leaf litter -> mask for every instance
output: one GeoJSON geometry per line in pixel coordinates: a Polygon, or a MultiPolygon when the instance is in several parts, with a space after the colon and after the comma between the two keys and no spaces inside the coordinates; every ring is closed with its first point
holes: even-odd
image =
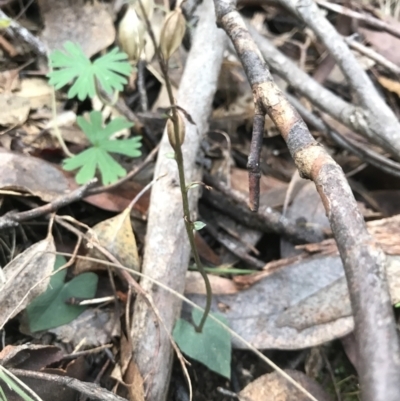
{"type": "MultiPolygon", "coordinates": [[[[296,247],[280,236],[270,236],[265,246],[265,232],[245,226],[214,210],[211,221],[218,233],[211,239],[200,218],[193,220],[202,235],[202,255],[217,275],[210,275],[214,292],[213,311],[225,317],[231,326],[247,340],[261,349],[300,349],[328,343],[352,331],[353,324],[346,284],[334,240],[296,247]],[[250,269],[242,252],[258,260],[262,271],[242,276],[235,275],[250,269]],[[220,238],[231,238],[239,252],[232,253],[220,238]],[[226,261],[236,266],[220,277],[226,261]]],[[[125,175],[128,168],[123,157],[111,158],[110,153],[137,157],[139,149],[134,139],[116,140],[109,138],[121,129],[128,138],[130,125],[111,104],[114,113],[104,121],[104,105],[85,104],[80,100],[97,95],[96,82],[112,95],[113,90],[123,91],[122,97],[139,117],[141,112],[138,99],[142,96],[136,89],[137,72],[118,63],[126,58],[114,47],[115,31],[113,20],[117,21],[125,9],[115,3],[116,15],[102,2],[89,3],[78,0],[72,2],[37,0],[44,26],[40,36],[52,50],[56,50],[50,81],[61,87],[66,84],[70,97],[68,105],[74,116],[69,137],[62,128],[62,135],[73,152],[87,146],[87,139],[94,146],[63,163],[68,170],[79,170],[78,183],[85,183],[99,171],[105,185],[125,175]],[[82,109],[88,111],[89,121],[82,117],[82,109]],[[110,46],[113,50],[97,54],[110,46]],[[113,83],[102,79],[106,74],[113,83]],[[78,127],[85,133],[84,141],[78,127]]],[[[48,130],[55,131],[47,122],[55,117],[47,110],[53,107],[48,85],[43,78],[29,78],[15,70],[15,62],[7,69],[17,72],[17,79],[4,83],[4,88],[11,91],[0,110],[0,124],[7,129],[0,133],[0,144],[14,151],[6,153],[0,148],[0,188],[4,199],[2,208],[20,207],[19,203],[8,203],[17,196],[29,196],[24,205],[31,205],[32,196],[48,203],[74,187],[56,165],[44,161],[61,162],[58,142],[41,140],[48,130]]],[[[102,284],[98,290],[105,296],[118,295],[119,302],[84,309],[80,306],[74,307],[79,316],[67,324],[51,329],[49,324],[59,326],[63,321],[48,317],[58,315],[72,319],[64,299],[74,297],[94,298],[94,283],[104,275],[99,264],[79,259],[72,271],[83,273],[66,281],[67,270],[56,274],[20,317],[31,314],[32,330],[40,329],[55,334],[58,340],[74,347],[98,347],[120,336],[121,340],[113,349],[114,358],[121,351],[123,370],[114,378],[130,385],[137,384],[138,392],[128,391],[129,399],[142,400],[146,383],[130,355],[130,344],[120,328],[120,319],[131,306],[126,300],[126,287],[117,282],[116,294],[102,284]],[[40,310],[39,301],[45,299],[45,288],[63,296],[42,303],[52,304],[40,310]],[[72,290],[81,282],[82,292],[72,290]]],[[[211,172],[243,194],[247,192],[247,172],[243,169],[249,149],[248,137],[252,115],[252,94],[237,60],[226,57],[209,129],[224,131],[230,142],[228,147],[213,140],[207,141],[212,150],[206,155],[211,164],[211,172]]],[[[262,207],[280,210],[289,201],[286,217],[300,226],[306,225],[329,237],[330,230],[312,185],[287,195],[289,183],[295,168],[272,124],[268,119],[262,154],[262,207]]],[[[83,203],[66,211],[90,225],[92,238],[131,270],[139,271],[141,251],[137,244],[145,244],[144,230],[133,232],[129,204],[138,189],[130,187],[124,192],[118,189],[92,201],[93,205],[118,214],[110,218],[110,214],[83,203]]],[[[361,168],[361,173],[355,173],[357,183],[362,182],[367,188],[359,198],[366,219],[381,217],[380,212],[388,218],[367,224],[388,256],[387,269],[393,305],[399,302],[399,281],[398,219],[392,217],[396,212],[395,192],[399,183],[392,177],[371,175],[371,168],[362,169],[359,160],[343,152],[337,147],[331,147],[347,172],[361,168]]],[[[278,399],[302,399],[300,395],[276,374],[263,375],[265,368],[260,377],[238,395],[254,400],[272,394],[278,399]]],[[[189,322],[180,321],[176,332],[183,349],[187,340],[193,341],[186,354],[209,365],[218,362],[218,356],[199,351],[201,343],[189,322]]],[[[396,63],[397,39],[382,33],[361,26],[353,28],[363,34],[374,49],[396,63]]],[[[297,46],[299,38],[286,33],[274,38],[290,57],[297,58],[299,51],[307,53],[307,69],[320,67],[318,46],[312,45],[312,51],[297,46]]],[[[395,105],[399,92],[395,79],[373,62],[364,65],[375,77],[389,103],[395,105]]],[[[20,269],[21,255],[29,255],[36,249],[55,249],[54,244],[43,242],[40,231],[24,225],[21,236],[33,237],[36,243],[22,253],[3,268],[8,277],[10,269],[20,269]]],[[[198,278],[198,273],[191,272],[187,277],[186,293],[200,304],[204,303],[204,285],[198,278]]],[[[16,302],[35,280],[32,272],[20,276],[25,285],[15,275],[15,286],[21,287],[20,293],[0,295],[16,302]]],[[[171,76],[176,84],[180,81],[186,54],[183,48],[171,60],[171,76]]],[[[160,81],[160,72],[152,61],[145,72],[145,90],[149,94],[160,81]]],[[[346,94],[346,84],[335,66],[323,80],[328,88],[334,81],[336,91],[346,94]]],[[[279,28],[279,7],[273,10],[260,6],[260,14],[254,15],[254,21],[272,21],[279,28]]],[[[291,372],[317,399],[329,399],[329,395],[314,392],[300,370],[291,372]]],[[[2,261],[14,252],[12,242],[6,235],[1,238],[2,261]]],[[[59,89],[56,101],[57,115],[66,112],[65,94],[59,89]]],[[[143,133],[144,153],[149,143],[159,141],[161,131],[147,137],[150,129],[143,133]]],[[[151,94],[168,107],[164,85],[151,94]]],[[[93,258],[106,259],[102,253],[91,247],[80,251],[93,258]]],[[[51,261],[33,258],[50,275],[54,265],[51,261]]],[[[166,109],[157,110],[157,103],[149,102],[154,118],[160,118],[166,109]]],[[[29,54],[8,36],[20,57],[29,54]]],[[[145,227],[148,201],[140,208],[142,223],[145,227]]],[[[229,377],[225,357],[225,367],[210,368],[229,377]]],[[[191,322],[193,312],[185,307],[183,316],[191,322]]],[[[26,309],[28,302],[23,302],[15,313],[26,309]]],[[[162,21],[160,10],[152,21],[162,21]]],[[[333,145],[316,132],[320,141],[333,145]]],[[[39,268],[36,279],[46,274],[39,268]]],[[[161,31],[161,23],[154,27],[156,32],[161,31]]],[[[209,138],[221,135],[212,131],[209,138]]],[[[244,1],[241,8],[253,2],[244,1]]],[[[17,235],[17,251],[21,250],[17,235]]],[[[25,268],[34,270],[29,262],[25,268]]],[[[56,236],[57,249],[61,240],[56,236]]],[[[40,333],[30,333],[39,339],[40,333]]],[[[269,31],[262,22],[262,30],[269,31]]],[[[334,125],[339,132],[343,127],[334,125]]]]}

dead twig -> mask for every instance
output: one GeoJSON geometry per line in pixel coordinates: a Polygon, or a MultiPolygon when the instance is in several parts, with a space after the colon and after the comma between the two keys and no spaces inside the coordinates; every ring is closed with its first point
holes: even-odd
{"type": "Polygon", "coordinates": [[[324,238],[322,234],[306,227],[299,226],[280,213],[274,210],[270,207],[262,207],[255,213],[250,211],[244,199],[234,191],[226,186],[227,185],[206,173],[204,173],[204,182],[215,190],[203,191],[203,198],[205,202],[211,205],[222,213],[228,216],[247,227],[259,230],[263,232],[274,232],[283,236],[287,239],[296,244],[321,241],[324,238]]]}
{"type": "Polygon", "coordinates": [[[354,35],[345,38],[345,42],[349,45],[349,47],[361,54],[369,58],[379,64],[385,68],[389,71],[397,75],[400,75],[400,68],[395,64],[374,50],[373,48],[365,46],[354,38],[354,35]]]}
{"type": "Polygon", "coordinates": [[[315,34],[318,38],[325,46],[333,57],[347,79],[349,85],[356,96],[360,107],[358,110],[358,116],[353,116],[353,118],[358,118],[360,124],[364,125],[364,132],[369,139],[381,146],[395,157],[400,159],[400,124],[393,112],[385,102],[376,89],[366,73],[360,65],[340,34],[336,30],[325,17],[314,2],[310,0],[279,0],[281,4],[304,22],[315,34]]]}
{"type": "Polygon", "coordinates": [[[93,383],[80,381],[77,379],[66,376],[62,376],[39,372],[20,369],[13,369],[12,367],[9,371],[19,378],[26,378],[55,383],[75,390],[88,397],[93,400],[106,401],[125,401],[127,400],[93,383]]]}
{"type": "Polygon", "coordinates": [[[337,4],[322,0],[316,0],[316,3],[324,8],[360,21],[365,22],[369,26],[378,30],[381,30],[389,33],[396,37],[400,38],[400,30],[395,26],[384,21],[367,14],[360,13],[349,8],[337,4]]]}
{"type": "MultiPolygon", "coordinates": [[[[352,130],[382,147],[398,158],[400,154],[400,142],[397,137],[400,130],[399,126],[398,131],[386,126],[387,123],[380,115],[376,121],[372,115],[362,107],[353,105],[348,103],[328,90],[299,68],[294,62],[289,59],[282,53],[266,38],[261,35],[252,27],[248,26],[249,30],[271,71],[275,73],[286,81],[298,92],[304,96],[309,100],[318,108],[322,110],[352,130]],[[393,140],[389,144],[383,136],[390,129],[390,136],[393,140]]],[[[386,120],[391,123],[394,117],[386,120]]],[[[393,125],[398,124],[397,119],[393,125]]],[[[383,103],[380,99],[378,104],[383,103]]]]}
{"type": "Polygon", "coordinates": [[[89,189],[95,185],[98,179],[93,179],[88,183],[65,195],[60,196],[53,201],[45,205],[37,207],[31,210],[17,213],[13,212],[8,213],[0,217],[0,229],[3,229],[17,226],[19,223],[49,214],[76,201],[80,200],[88,193],[89,189]]]}
{"type": "Polygon", "coordinates": [[[214,224],[207,220],[201,215],[201,219],[206,225],[205,230],[221,244],[240,259],[256,269],[263,269],[266,264],[262,261],[249,255],[247,250],[240,241],[225,233],[217,229],[214,224]]]}
{"type": "Polygon", "coordinates": [[[43,42],[35,36],[30,33],[30,31],[23,27],[14,20],[10,18],[0,9],[0,19],[10,20],[10,24],[8,28],[6,28],[6,33],[12,37],[16,37],[29,44],[33,51],[40,56],[47,57],[47,49],[43,42]]]}
{"type": "Polygon", "coordinates": [[[315,128],[320,132],[332,138],[338,145],[356,155],[362,160],[387,173],[400,178],[400,163],[393,161],[378,153],[366,147],[359,144],[348,136],[345,136],[332,129],[321,119],[316,115],[310,111],[296,98],[286,93],[287,98],[297,110],[303,119],[309,124],[315,128]]]}
{"type": "MultiPolygon", "coordinates": [[[[244,68],[253,91],[257,114],[262,110],[271,117],[285,141],[302,177],[313,180],[320,195],[332,228],[345,269],[355,323],[355,331],[360,361],[359,377],[364,401],[397,401],[400,397],[400,390],[398,386],[400,375],[399,363],[400,359],[399,345],[389,293],[385,269],[386,260],[383,252],[368,233],[362,216],[342,170],[319,143],[315,141],[301,118],[274,82],[257,47],[236,8],[234,0],[214,0],[218,23],[226,31],[233,43],[244,68]]],[[[307,7],[312,7],[312,3],[307,3],[307,7]]]]}

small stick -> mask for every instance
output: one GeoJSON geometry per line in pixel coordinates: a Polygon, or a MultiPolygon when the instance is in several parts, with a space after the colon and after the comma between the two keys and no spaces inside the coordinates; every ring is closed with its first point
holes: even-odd
{"type": "Polygon", "coordinates": [[[83,198],[90,188],[96,184],[97,179],[93,179],[86,184],[80,187],[75,190],[68,193],[57,198],[53,201],[47,204],[33,209],[28,211],[18,213],[12,212],[6,214],[0,218],[0,229],[18,226],[19,223],[24,221],[29,220],[46,215],[55,211],[74,202],[83,198]]]}
{"type": "Polygon", "coordinates": [[[18,377],[29,378],[38,380],[43,381],[48,381],[63,386],[73,389],[85,395],[93,400],[106,401],[126,401],[126,399],[119,396],[111,392],[106,389],[101,387],[96,384],[87,382],[83,382],[71,377],[66,376],[62,376],[45,373],[26,370],[20,369],[7,369],[12,373],[18,377]]]}

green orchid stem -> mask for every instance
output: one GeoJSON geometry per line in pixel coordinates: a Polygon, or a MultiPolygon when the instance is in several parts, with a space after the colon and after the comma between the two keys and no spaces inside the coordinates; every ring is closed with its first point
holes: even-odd
{"type": "Polygon", "coordinates": [[[175,148],[175,158],[177,163],[178,169],[180,188],[181,191],[185,225],[194,259],[198,269],[204,280],[206,289],[206,305],[200,324],[195,326],[196,332],[202,332],[206,320],[211,308],[212,296],[212,291],[209,279],[200,258],[195,242],[194,229],[192,221],[190,219],[190,212],[188,196],[188,190],[186,185],[184,169],[184,163],[179,134],[178,112],[174,101],[172,89],[168,74],[168,63],[161,58],[159,58],[162,71],[166,85],[167,90],[170,103],[172,107],[174,132],[176,145],[175,148]]]}
{"type": "Polygon", "coordinates": [[[156,40],[155,36],[150,23],[148,19],[141,0],[139,0],[139,3],[146,22],[148,32],[155,48],[156,54],[166,86],[170,104],[172,109],[172,116],[176,146],[174,147],[176,160],[178,168],[179,181],[182,198],[184,217],[184,222],[193,256],[198,269],[204,280],[206,289],[206,303],[203,315],[199,325],[194,324],[195,328],[197,332],[202,332],[205,323],[211,309],[212,295],[211,285],[206,272],[201,262],[197,248],[195,244],[194,229],[192,221],[190,219],[190,212],[188,196],[188,191],[185,180],[183,155],[180,143],[178,118],[177,109],[173,95],[172,88],[168,73],[168,61],[164,59],[156,40]]]}

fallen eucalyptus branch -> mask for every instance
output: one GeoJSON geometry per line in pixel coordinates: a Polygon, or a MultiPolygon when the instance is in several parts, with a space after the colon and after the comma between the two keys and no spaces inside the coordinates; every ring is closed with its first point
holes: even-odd
{"type": "Polygon", "coordinates": [[[362,216],[342,170],[321,145],[314,140],[305,123],[274,82],[256,45],[236,8],[234,0],[214,0],[218,23],[226,32],[232,41],[244,68],[254,94],[256,126],[264,127],[259,120],[263,119],[267,113],[275,123],[285,141],[302,177],[313,180],[320,195],[332,228],[345,269],[354,317],[360,367],[359,374],[363,401],[397,401],[400,397],[399,345],[389,293],[385,270],[386,259],[383,252],[368,233],[362,216]]]}

